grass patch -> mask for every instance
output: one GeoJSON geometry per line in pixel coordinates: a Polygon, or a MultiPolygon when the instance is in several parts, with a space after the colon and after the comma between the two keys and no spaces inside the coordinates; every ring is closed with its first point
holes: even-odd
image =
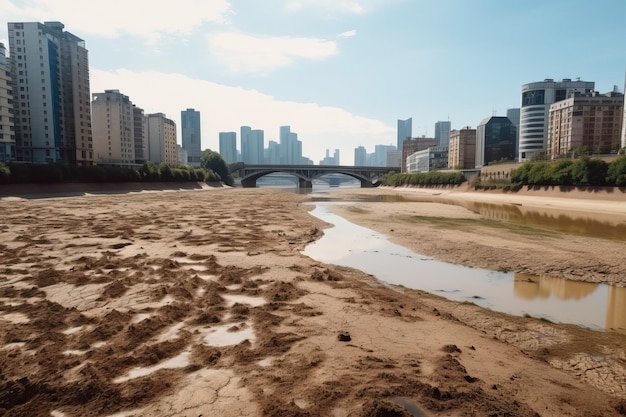
{"type": "Polygon", "coordinates": [[[463,219],[443,217],[411,215],[413,216],[400,216],[396,218],[403,223],[426,223],[434,227],[464,231],[474,231],[478,227],[487,227],[492,229],[503,230],[523,235],[534,236],[556,236],[560,234],[559,232],[506,222],[489,219],[463,219]]]}
{"type": "Polygon", "coordinates": [[[370,211],[357,206],[351,206],[347,207],[347,209],[349,212],[361,214],[369,213],[370,211]]]}

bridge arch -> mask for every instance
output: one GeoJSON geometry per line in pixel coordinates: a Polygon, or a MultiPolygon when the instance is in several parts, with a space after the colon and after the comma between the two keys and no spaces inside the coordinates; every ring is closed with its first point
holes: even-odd
{"type": "Polygon", "coordinates": [[[314,165],[250,165],[239,162],[229,166],[231,172],[240,178],[242,187],[256,187],[256,181],[260,178],[273,173],[282,173],[295,176],[298,180],[300,188],[312,188],[312,180],[328,174],[340,174],[348,176],[360,181],[362,188],[375,187],[379,185],[379,181],[382,176],[389,172],[398,172],[400,168],[392,167],[324,166],[314,165]]]}

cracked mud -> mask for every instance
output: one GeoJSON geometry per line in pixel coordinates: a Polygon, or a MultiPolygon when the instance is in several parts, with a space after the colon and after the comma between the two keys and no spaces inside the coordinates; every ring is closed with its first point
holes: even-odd
{"type": "Polygon", "coordinates": [[[307,213],[306,197],[269,190],[222,189],[37,199],[2,198],[0,205],[3,214],[0,275],[0,414],[8,416],[364,416],[405,415],[612,416],[624,411],[624,335],[591,331],[501,315],[414,291],[386,287],[360,271],[321,264],[299,254],[306,244],[320,237],[325,226],[307,213]]]}

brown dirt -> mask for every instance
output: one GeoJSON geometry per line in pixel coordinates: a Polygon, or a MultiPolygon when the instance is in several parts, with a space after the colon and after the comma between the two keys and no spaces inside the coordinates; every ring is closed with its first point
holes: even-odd
{"type": "Polygon", "coordinates": [[[625,407],[624,336],[615,332],[598,332],[498,314],[415,291],[388,288],[361,271],[321,264],[300,254],[305,245],[321,236],[325,225],[308,214],[304,196],[263,189],[216,189],[37,199],[3,198],[0,205],[3,214],[0,274],[0,415],[15,416],[190,416],[609,416],[623,415],[625,407]]]}

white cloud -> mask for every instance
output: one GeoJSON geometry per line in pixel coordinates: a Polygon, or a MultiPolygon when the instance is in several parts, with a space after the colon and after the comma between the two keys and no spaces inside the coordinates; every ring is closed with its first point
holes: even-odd
{"type": "Polygon", "coordinates": [[[259,37],[238,33],[230,33],[224,32],[208,36],[208,38],[212,52],[220,62],[226,65],[232,72],[264,74],[278,68],[290,65],[297,58],[313,59],[323,59],[338,53],[338,46],[334,41],[312,38],[280,37],[259,37]]]}
{"type": "Polygon", "coordinates": [[[356,36],[357,32],[356,30],[352,30],[341,33],[337,36],[343,38],[348,38],[356,36]]]}
{"type": "Polygon", "coordinates": [[[367,6],[364,5],[365,1],[351,0],[294,0],[288,2],[285,7],[288,11],[297,12],[304,11],[308,9],[312,9],[325,12],[361,14],[367,10],[367,6]]]}
{"type": "Polygon", "coordinates": [[[218,139],[220,131],[239,131],[240,126],[245,125],[265,131],[266,148],[269,140],[278,140],[279,126],[289,125],[303,143],[303,154],[318,163],[324,156],[325,149],[340,149],[342,164],[348,165],[353,163],[354,148],[361,145],[373,152],[375,144],[395,144],[395,129],[378,120],[362,117],[336,107],[327,107],[312,103],[302,103],[283,101],[257,91],[221,85],[208,81],[190,78],[180,74],[167,74],[154,71],[138,72],[122,69],[111,72],[90,69],[91,92],[102,92],[106,89],[119,89],[122,94],[128,95],[132,102],[149,113],[163,112],[180,127],[180,111],[191,107],[201,112],[202,132],[202,147],[219,150],[218,139]]]}
{"type": "Polygon", "coordinates": [[[178,0],[173,3],[156,2],[152,0],[120,0],[92,1],[77,7],[76,0],[34,0],[27,2],[19,0],[5,0],[0,3],[0,16],[7,21],[46,21],[59,20],[65,24],[67,30],[80,36],[85,33],[113,37],[129,34],[155,40],[163,33],[183,34],[206,22],[222,23],[226,21],[230,12],[230,4],[228,0],[178,0]]]}

